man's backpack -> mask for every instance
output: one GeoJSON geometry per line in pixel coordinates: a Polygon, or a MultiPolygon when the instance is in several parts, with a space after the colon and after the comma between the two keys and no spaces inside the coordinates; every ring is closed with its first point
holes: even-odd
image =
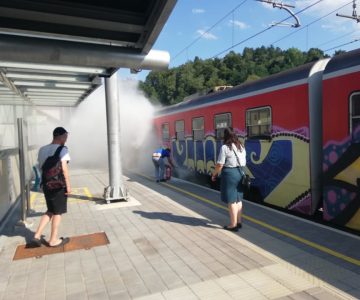
{"type": "Polygon", "coordinates": [[[64,146],[59,146],[53,156],[48,157],[45,161],[42,167],[42,183],[43,189],[48,190],[54,190],[63,188],[66,186],[65,179],[63,172],[62,165],[60,157],[60,153],[64,146]]]}

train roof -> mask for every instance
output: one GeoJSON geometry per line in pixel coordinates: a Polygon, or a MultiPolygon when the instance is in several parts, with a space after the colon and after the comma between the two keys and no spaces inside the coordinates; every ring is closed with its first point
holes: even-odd
{"type": "Polygon", "coordinates": [[[329,62],[326,67],[324,71],[324,75],[346,69],[352,68],[360,65],[360,49],[356,49],[333,57],[329,62]]]}
{"type": "Polygon", "coordinates": [[[302,84],[308,78],[311,69],[316,62],[312,62],[295,68],[285,71],[257,80],[241,84],[226,90],[205,95],[192,99],[178,103],[174,105],[161,108],[156,113],[157,115],[161,115],[178,112],[178,111],[187,110],[200,106],[212,104],[215,104],[220,101],[231,101],[245,95],[253,95],[263,93],[265,89],[267,91],[273,89],[284,88],[295,85],[302,84]]]}

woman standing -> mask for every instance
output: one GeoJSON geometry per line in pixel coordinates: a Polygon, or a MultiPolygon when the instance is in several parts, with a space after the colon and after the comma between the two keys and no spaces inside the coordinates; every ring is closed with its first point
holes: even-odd
{"type": "Polygon", "coordinates": [[[230,217],[230,224],[223,228],[230,231],[238,231],[238,229],[242,227],[241,219],[242,215],[242,199],[243,195],[241,187],[241,182],[243,174],[242,167],[246,166],[246,153],[245,148],[238,139],[232,128],[226,128],[224,132],[224,141],[220,151],[215,169],[212,175],[212,181],[216,181],[216,177],[221,171],[221,185],[220,183],[221,199],[223,202],[227,203],[230,217]]]}

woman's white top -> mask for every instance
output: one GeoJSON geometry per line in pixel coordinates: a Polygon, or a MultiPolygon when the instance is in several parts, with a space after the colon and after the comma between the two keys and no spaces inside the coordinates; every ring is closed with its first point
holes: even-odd
{"type": "Polygon", "coordinates": [[[223,165],[223,167],[228,167],[232,168],[235,167],[239,167],[239,165],[238,161],[239,159],[240,165],[241,166],[246,166],[246,152],[244,147],[240,146],[241,147],[241,151],[237,148],[235,144],[232,144],[232,149],[228,149],[230,148],[226,145],[224,145],[220,148],[220,152],[218,158],[217,163],[223,165]],[[236,155],[235,157],[234,149],[238,158],[237,160],[236,155]]]}

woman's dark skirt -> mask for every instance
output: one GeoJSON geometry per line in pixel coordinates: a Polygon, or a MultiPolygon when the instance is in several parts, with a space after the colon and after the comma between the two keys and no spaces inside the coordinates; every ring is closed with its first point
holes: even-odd
{"type": "Polygon", "coordinates": [[[224,167],[221,172],[221,181],[220,188],[221,196],[221,200],[226,203],[236,203],[242,200],[243,196],[243,190],[241,184],[242,175],[239,168],[232,168],[224,167]]]}

